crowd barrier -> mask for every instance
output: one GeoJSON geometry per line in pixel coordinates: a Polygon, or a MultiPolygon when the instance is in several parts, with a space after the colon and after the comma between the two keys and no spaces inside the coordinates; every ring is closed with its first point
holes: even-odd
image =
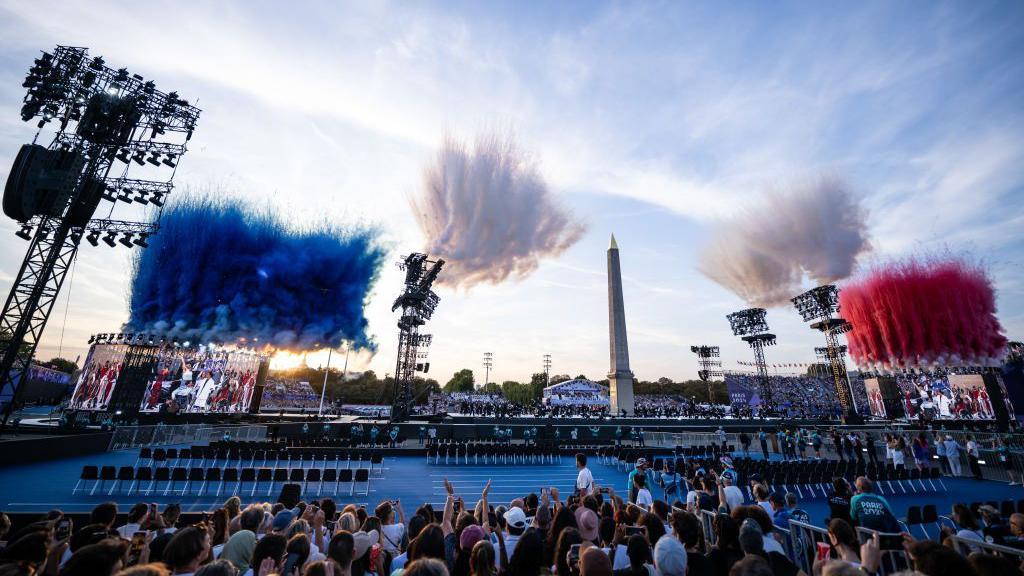
{"type": "Polygon", "coordinates": [[[182,444],[210,443],[228,437],[234,440],[249,441],[267,438],[268,427],[264,425],[219,425],[197,424],[169,425],[158,424],[149,426],[118,426],[113,433],[107,451],[146,447],[168,446],[182,444]]]}

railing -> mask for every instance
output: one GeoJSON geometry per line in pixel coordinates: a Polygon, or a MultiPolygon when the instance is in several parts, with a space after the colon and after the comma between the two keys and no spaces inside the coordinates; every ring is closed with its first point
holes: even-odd
{"type": "Polygon", "coordinates": [[[704,537],[705,548],[704,552],[707,553],[711,551],[711,548],[716,544],[716,538],[714,528],[714,519],[716,515],[714,512],[705,510],[699,510],[698,518],[700,519],[703,531],[704,537]]]}
{"type": "MultiPolygon", "coordinates": [[[[677,446],[704,445],[721,444],[717,434],[710,432],[658,432],[644,431],[643,434],[645,445],[651,447],[660,447],[673,448],[677,446]]],[[[734,442],[737,434],[729,434],[726,436],[734,442]]]]}
{"type": "Polygon", "coordinates": [[[790,529],[790,537],[794,543],[793,548],[796,556],[789,557],[807,574],[813,574],[813,563],[818,542],[831,543],[826,529],[790,519],[789,523],[790,529]]]}
{"type": "Polygon", "coordinates": [[[953,544],[953,548],[962,554],[966,556],[973,552],[978,551],[999,556],[1009,558],[1019,565],[1024,559],[1024,550],[1014,548],[1002,545],[975,540],[961,538],[954,535],[951,535],[946,538],[953,544]]]}
{"type": "Polygon", "coordinates": [[[181,444],[200,444],[223,439],[227,433],[232,440],[247,441],[266,439],[267,434],[267,425],[240,425],[236,426],[196,424],[176,425],[160,425],[151,426],[120,426],[115,429],[108,448],[109,451],[142,447],[151,447],[181,444]]]}

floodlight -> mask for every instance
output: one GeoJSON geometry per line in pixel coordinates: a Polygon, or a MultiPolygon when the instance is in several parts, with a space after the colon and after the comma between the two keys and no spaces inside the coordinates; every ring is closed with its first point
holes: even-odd
{"type": "Polygon", "coordinates": [[[32,228],[26,225],[22,227],[19,231],[15,233],[18,237],[23,239],[27,241],[31,239],[31,234],[32,228]]]}
{"type": "Polygon", "coordinates": [[[116,241],[116,233],[112,232],[108,232],[104,237],[103,240],[107,245],[111,247],[115,247],[116,241]]]}
{"type": "Polygon", "coordinates": [[[133,241],[132,243],[133,233],[125,233],[120,237],[119,243],[126,247],[131,248],[133,247],[133,241]]]}
{"type": "Polygon", "coordinates": [[[93,246],[98,246],[99,235],[99,231],[90,231],[88,235],[86,236],[86,240],[93,246]]]}

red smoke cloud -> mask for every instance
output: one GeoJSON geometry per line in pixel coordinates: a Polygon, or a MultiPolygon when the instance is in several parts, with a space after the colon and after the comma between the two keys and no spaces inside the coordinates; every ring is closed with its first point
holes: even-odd
{"type": "Polygon", "coordinates": [[[954,257],[928,262],[912,259],[887,265],[844,287],[840,295],[841,315],[853,324],[853,330],[847,334],[850,356],[859,366],[874,369],[922,368],[940,366],[982,366],[997,365],[1006,352],[1007,340],[995,315],[995,293],[986,271],[978,265],[954,257]]]}

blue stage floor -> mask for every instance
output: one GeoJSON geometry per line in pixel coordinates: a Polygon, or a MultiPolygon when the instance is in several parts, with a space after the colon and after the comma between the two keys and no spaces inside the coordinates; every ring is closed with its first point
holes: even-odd
{"type": "MultiPolygon", "coordinates": [[[[426,501],[440,507],[444,500],[443,480],[447,477],[469,504],[475,501],[488,479],[492,479],[491,503],[499,504],[538,490],[543,486],[555,486],[565,493],[571,492],[576,476],[573,458],[565,456],[558,465],[427,465],[425,457],[399,456],[384,458],[383,477],[371,479],[369,496],[334,496],[337,502],[365,504],[373,508],[380,500],[400,498],[408,513],[426,501]]],[[[125,507],[139,501],[163,503],[180,502],[185,511],[208,510],[228,497],[223,491],[219,497],[173,494],[163,495],[163,486],[152,495],[105,495],[106,488],[93,495],[72,493],[83,465],[127,466],[136,463],[138,450],[108,453],[0,469],[0,509],[9,512],[40,512],[55,508],[70,512],[86,512],[99,502],[113,500],[125,507]]],[[[1024,499],[1024,488],[995,482],[945,478],[946,492],[936,492],[884,494],[899,516],[903,516],[910,505],[937,504],[940,514],[947,514],[954,502],[1024,499]]],[[[612,467],[600,464],[594,456],[590,466],[597,484],[610,485],[620,491],[624,489],[626,474],[612,467]]],[[[805,498],[800,504],[818,524],[828,515],[827,505],[819,490],[817,498],[805,498]]],[[[244,502],[274,500],[281,486],[276,485],[269,496],[264,483],[253,497],[249,484],[241,495],[244,502]]],[[[661,497],[660,489],[655,488],[655,498],[661,497]]],[[[307,492],[304,496],[308,500],[316,496],[307,492]]]]}

